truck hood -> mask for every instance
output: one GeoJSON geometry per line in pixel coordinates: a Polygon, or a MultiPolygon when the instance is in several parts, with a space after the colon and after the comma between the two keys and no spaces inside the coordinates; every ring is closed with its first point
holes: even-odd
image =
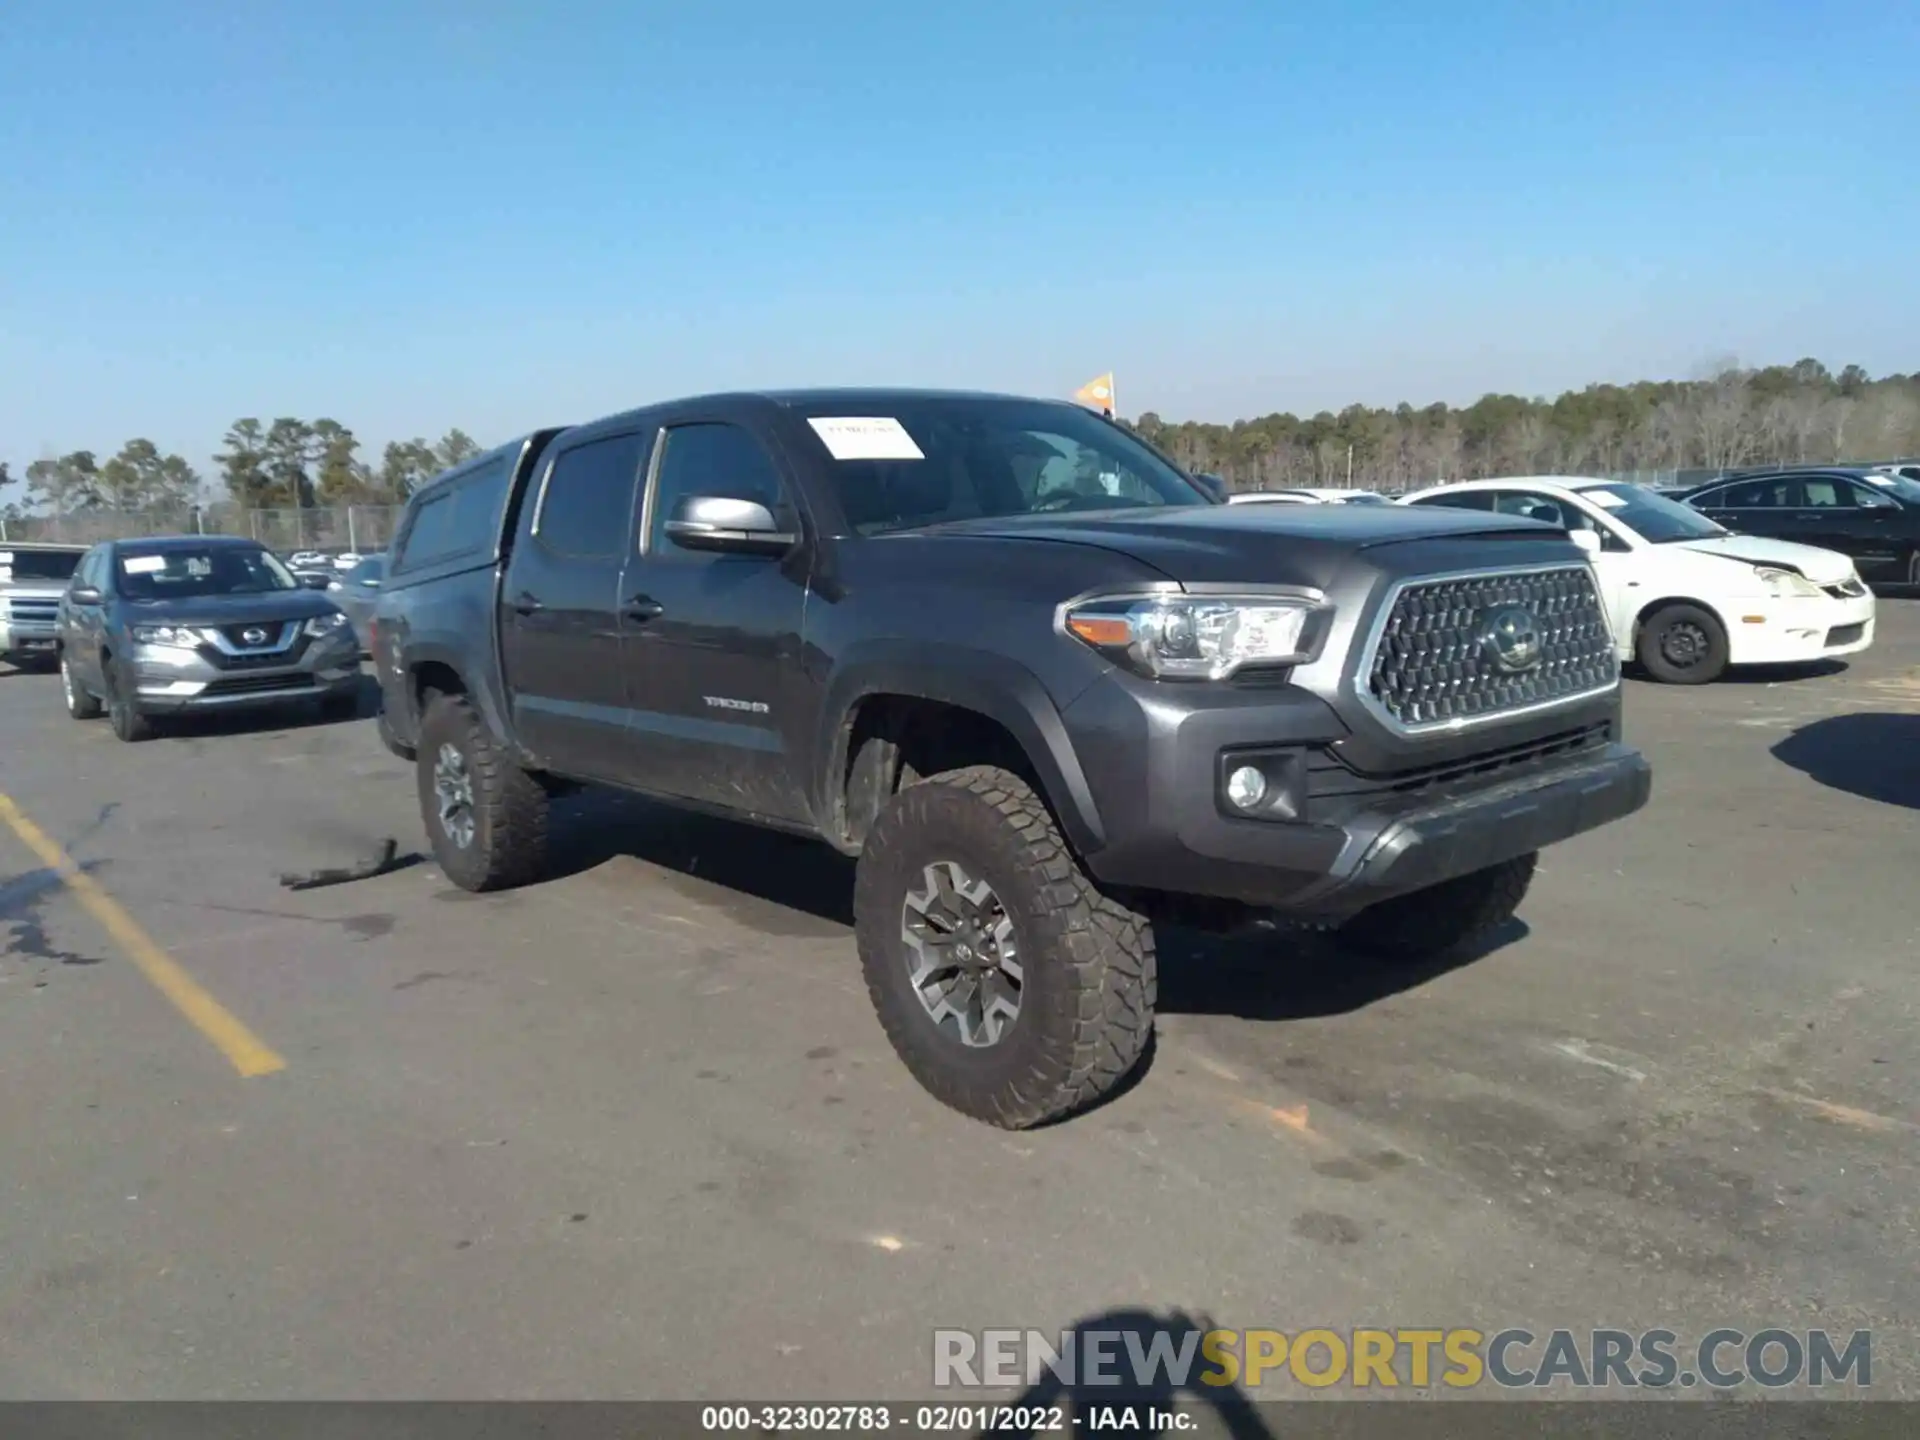
{"type": "Polygon", "coordinates": [[[246,621],[279,622],[308,619],[333,613],[337,608],[323,592],[302,589],[264,593],[170,598],[158,600],[127,600],[126,613],[135,624],[228,624],[246,621]]]}
{"type": "Polygon", "coordinates": [[[1748,535],[1729,535],[1675,543],[1673,547],[1757,565],[1770,565],[1797,571],[1815,584],[1826,585],[1840,583],[1854,576],[1854,564],[1850,557],[1837,552],[1797,543],[1748,535]]]}
{"type": "Polygon", "coordinates": [[[1177,507],[997,517],[955,522],[918,532],[926,536],[978,537],[1073,544],[1102,549],[1132,558],[1176,580],[1199,584],[1261,582],[1326,586],[1339,567],[1357,551],[1415,541],[1503,537],[1525,540],[1554,539],[1564,533],[1541,522],[1483,512],[1433,507],[1268,504],[1177,507]]]}

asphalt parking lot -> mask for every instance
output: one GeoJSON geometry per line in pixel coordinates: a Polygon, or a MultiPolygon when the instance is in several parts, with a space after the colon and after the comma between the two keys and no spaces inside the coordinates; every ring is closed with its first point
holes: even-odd
{"type": "Polygon", "coordinates": [[[1497,949],[1439,973],[1384,970],[1291,940],[1164,941],[1161,1039],[1139,1083],[1091,1116],[1042,1132],[1005,1135],[942,1110],[897,1065],[866,1002],[848,928],[850,868],[822,848],[635,804],[591,800],[554,880],[493,898],[454,891],[429,862],[337,888],[288,892],[278,874],[352,862],[387,836],[422,847],[410,770],[380,749],[372,723],[203,727],[134,747],[64,715],[55,677],[0,672],[0,1018],[0,1396],[15,1398],[917,1397],[928,1392],[934,1327],[1064,1327],[1114,1310],[1183,1310],[1228,1326],[1670,1327],[1873,1329],[1875,1393],[1920,1397],[1920,1078],[1915,1071],[1917,814],[1920,810],[1920,600],[1885,599],[1877,648],[1835,673],[1749,676],[1702,691],[1628,683],[1629,733],[1655,761],[1655,801],[1636,818],[1550,852],[1528,905],[1497,949]],[[82,877],[65,883],[22,833],[60,846],[82,877]]]}

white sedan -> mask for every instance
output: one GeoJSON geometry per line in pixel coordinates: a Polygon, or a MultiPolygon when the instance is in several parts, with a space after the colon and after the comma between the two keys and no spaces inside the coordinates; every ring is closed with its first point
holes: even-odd
{"type": "Polygon", "coordinates": [[[1543,476],[1493,479],[1442,485],[1402,498],[1397,504],[1477,509],[1537,519],[1563,528],[1591,555],[1622,661],[1637,660],[1653,679],[1676,684],[1706,683],[1719,677],[1729,665],[1802,662],[1854,654],[1869,648],[1875,635],[1875,600],[1847,555],[1795,543],[1731,533],[1699,512],[1640,486],[1585,477],[1543,476]]]}

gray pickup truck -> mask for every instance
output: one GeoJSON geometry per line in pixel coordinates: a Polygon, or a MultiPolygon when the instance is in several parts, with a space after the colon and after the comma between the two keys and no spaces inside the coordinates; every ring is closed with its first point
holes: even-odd
{"type": "Polygon", "coordinates": [[[928,1091],[966,1114],[1014,1129],[1077,1111],[1117,1085],[1145,1051],[1156,999],[1156,922],[1229,924],[1269,914],[1331,930],[1350,948],[1404,961],[1464,945],[1503,925],[1523,899],[1540,849],[1636,811],[1649,798],[1649,766],[1622,741],[1618,662],[1587,554],[1558,527],[1489,513],[1380,506],[1230,506],[1124,427],[1073,405],[1008,397],[890,391],[804,391],[693,398],[529,436],[438,477],[410,500],[371,627],[388,747],[411,760],[433,853],[451,881],[473,891],[526,882],[541,873],[553,795],[585,781],[817,838],[857,860],[852,906],[865,981],[891,1044],[928,1091]]]}
{"type": "Polygon", "coordinates": [[[57,623],[60,600],[87,547],[83,545],[0,543],[0,660],[24,669],[52,670],[58,663],[57,623]]]}

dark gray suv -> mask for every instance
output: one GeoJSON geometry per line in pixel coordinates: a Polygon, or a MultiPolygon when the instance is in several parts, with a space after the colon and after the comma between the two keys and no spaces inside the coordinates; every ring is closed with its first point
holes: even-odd
{"type": "Polygon", "coordinates": [[[83,558],[61,602],[58,623],[61,671],[68,713],[78,720],[97,717],[104,708],[121,740],[148,739],[158,717],[211,710],[315,702],[328,714],[344,718],[358,710],[359,655],[350,624],[326,595],[296,579],[283,563],[257,542],[239,538],[198,536],[115,541],[96,546],[83,558]]]}

